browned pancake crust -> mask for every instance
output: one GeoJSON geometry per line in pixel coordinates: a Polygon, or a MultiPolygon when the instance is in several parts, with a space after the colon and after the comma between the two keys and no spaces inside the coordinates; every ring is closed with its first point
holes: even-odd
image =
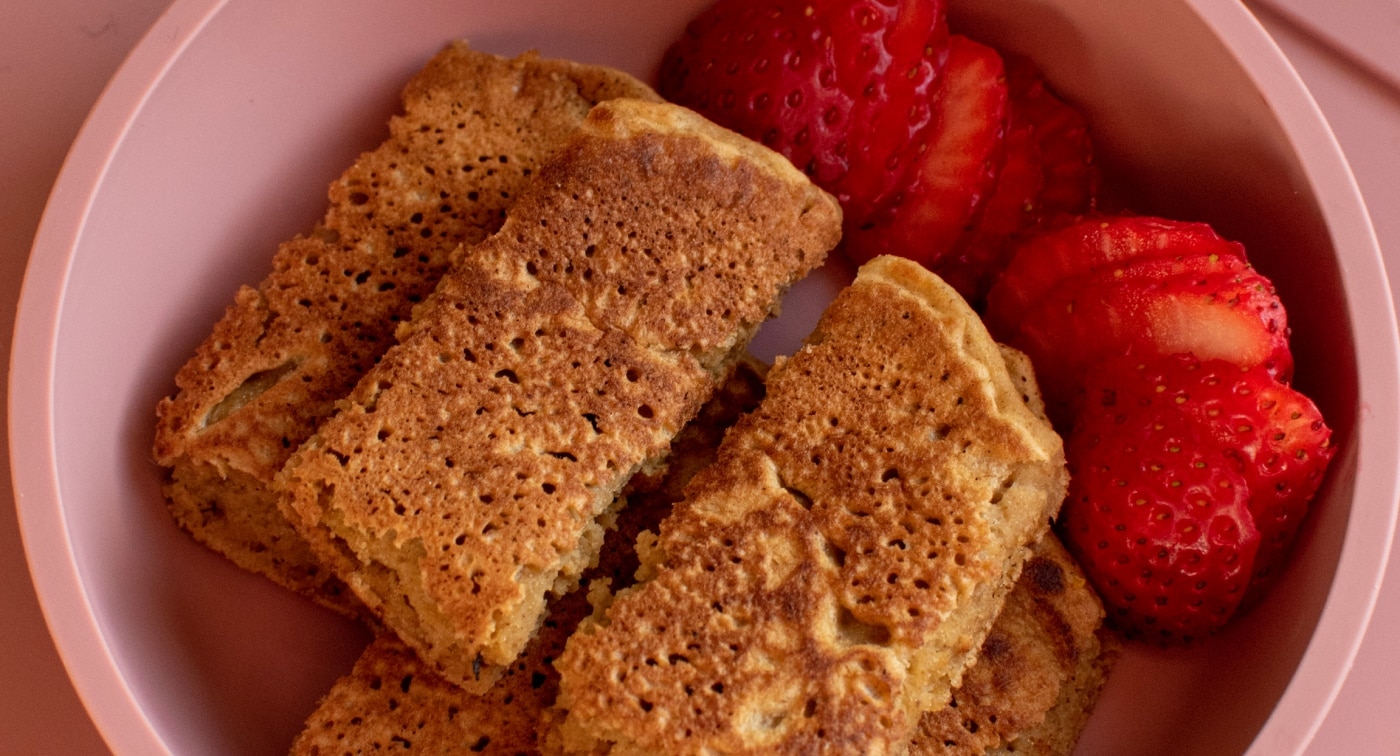
{"type": "Polygon", "coordinates": [[[979,755],[989,753],[1032,754],[1036,756],[1067,756],[1073,749],[1095,703],[1117,651],[1117,642],[1103,626],[1103,607],[1079,567],[1052,533],[1041,540],[981,648],[979,657],[945,707],[923,715],[910,746],[910,754],[979,755]]]}
{"type": "Polygon", "coordinates": [[[603,532],[599,522],[633,473],[659,464],[673,437],[722,381],[753,331],[771,314],[782,291],[821,262],[839,237],[840,208],[779,155],[676,106],[617,99],[595,106],[575,139],[542,168],[530,190],[517,201],[501,231],[466,255],[398,331],[398,341],[287,465],[283,507],[317,551],[381,619],[446,678],[480,692],[519,654],[541,621],[546,593],[568,591],[597,554],[603,532]]]}
{"type": "Polygon", "coordinates": [[[554,699],[550,658],[561,651],[568,633],[560,631],[561,626],[570,628],[589,612],[586,596],[578,592],[562,599],[522,657],[510,666],[488,692],[476,697],[434,674],[409,647],[390,634],[379,635],[360,656],[351,672],[337,681],[310,717],[290,749],[291,756],[333,756],[403,751],[433,754],[460,753],[512,754],[536,753],[535,730],[538,713],[554,699]]]}
{"type": "Polygon", "coordinates": [[[615,531],[609,531],[608,539],[619,544],[615,552],[605,551],[600,557],[599,567],[591,571],[594,577],[607,577],[610,581],[610,588],[615,591],[632,585],[640,565],[635,546],[639,536],[656,533],[663,519],[684,496],[684,489],[701,470],[713,463],[724,435],[742,415],[755,410],[765,395],[765,378],[769,367],[747,354],[737,362],[729,379],[674,440],[671,451],[661,469],[640,472],[631,479],[624,491],[626,506],[618,515],[615,531]]]}
{"type": "Polygon", "coordinates": [[[765,402],[727,434],[716,464],[696,476],[682,505],[663,523],[659,542],[642,550],[644,583],[618,595],[603,621],[582,625],[557,664],[561,672],[562,746],[578,752],[611,746],[617,753],[897,752],[904,747],[921,712],[944,703],[991,624],[1032,543],[1044,533],[1064,494],[1066,480],[1060,439],[1025,405],[1000,353],[971,309],[943,282],[909,261],[881,258],[867,265],[828,310],[806,347],[771,370],[765,402]]]}
{"type": "MultiPolygon", "coordinates": [[[[910,744],[910,754],[1031,754],[1035,756],[1066,756],[1072,752],[1087,722],[1121,646],[1118,637],[1103,624],[1104,608],[1080,568],[1051,531],[1042,538],[982,646],[978,659],[945,707],[924,714],[910,744]]],[[[1001,347],[1011,378],[1032,411],[1044,418],[1046,408],[1035,384],[1031,362],[1023,353],[1005,346],[1001,347]]]]}
{"type": "MultiPolygon", "coordinates": [[[[1077,564],[1051,531],[1040,540],[981,648],[976,664],[970,668],[945,707],[923,714],[909,747],[910,754],[1032,754],[1038,756],[1067,755],[1072,752],[1093,708],[1120,646],[1116,636],[1103,625],[1104,607],[1077,564]]],[[[1002,351],[1011,379],[1032,412],[1044,418],[1046,408],[1036,386],[1031,361],[1020,351],[1003,346],[1002,351]]]]}
{"type": "MultiPolygon", "coordinates": [[[[1077,565],[1051,533],[1038,544],[982,646],[977,664],[968,670],[949,707],[924,714],[908,750],[912,754],[1069,754],[1087,721],[1119,644],[1102,625],[1103,608],[1077,565]]],[[[381,636],[364,653],[351,674],[339,681],[318,707],[292,749],[294,756],[365,753],[397,747],[428,752],[538,753],[538,720],[557,695],[558,675],[550,662],[563,651],[566,639],[590,609],[582,590],[551,604],[549,617],[526,651],[487,694],[475,696],[431,673],[406,646],[390,635],[381,636]]],[[[762,367],[748,361],[676,439],[666,475],[635,477],[629,485],[628,506],[619,516],[617,529],[608,533],[598,566],[586,572],[585,581],[607,579],[615,590],[631,584],[638,562],[632,545],[638,532],[655,528],[696,472],[711,462],[724,430],[762,399],[762,367]]],[[[1026,400],[1038,401],[1028,363],[1019,352],[1004,350],[1012,380],[1027,387],[1026,400]]]]}
{"type": "Polygon", "coordinates": [[[239,564],[344,612],[355,607],[337,579],[321,566],[279,511],[269,485],[287,458],[393,341],[394,328],[433,289],[458,245],[478,243],[501,226],[506,209],[545,159],[574,131],[595,103],[616,97],[656,98],[647,86],[618,71],[525,55],[512,60],[473,51],[461,42],[450,44],[408,83],[402,95],[403,112],[390,122],[390,137],[374,151],[364,154],[329,188],[329,208],[316,231],[283,244],[273,259],[273,270],[257,288],[243,287],[212,333],[176,376],[177,394],[159,403],[154,458],[170,470],[166,491],[173,516],[199,539],[239,564]]]}
{"type": "MultiPolygon", "coordinates": [[[[590,611],[587,594],[581,589],[551,603],[548,618],[522,655],[487,693],[474,696],[433,673],[409,648],[390,634],[381,635],[368,647],[350,674],[338,681],[312,714],[290,752],[295,756],[330,756],[346,753],[369,753],[400,748],[429,753],[478,752],[489,754],[538,753],[536,735],[540,717],[556,697],[558,676],[552,665],[574,628],[590,611]]],[[[654,527],[667,513],[694,472],[712,460],[723,431],[762,399],[764,367],[753,360],[739,363],[733,376],[676,439],[666,474],[649,479],[637,476],[629,486],[628,505],[619,515],[616,529],[608,532],[598,566],[585,573],[585,581],[608,581],[614,589],[629,585],[637,566],[634,544],[638,532],[654,527]]]]}

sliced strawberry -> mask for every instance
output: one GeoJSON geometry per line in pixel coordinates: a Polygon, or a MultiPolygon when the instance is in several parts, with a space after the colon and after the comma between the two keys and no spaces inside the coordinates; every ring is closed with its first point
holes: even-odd
{"type": "Polygon", "coordinates": [[[1008,119],[1004,165],[975,230],[961,238],[953,251],[942,259],[934,270],[980,309],[989,287],[1008,263],[1016,238],[1035,229],[1048,227],[1089,211],[1098,188],[1098,173],[1085,120],[1078,110],[1062,102],[1049,90],[1039,69],[1024,56],[1004,55],[1008,93],[1008,119]]]}
{"type": "Polygon", "coordinates": [[[1088,217],[1061,229],[1035,236],[1019,244],[1006,269],[988,292],[986,318],[990,331],[999,338],[1007,340],[1044,296],[1064,280],[1140,257],[1173,257],[1200,254],[1244,259],[1243,245],[1220,238],[1207,224],[1173,221],[1151,217],[1123,216],[1088,217]]]}
{"type": "Polygon", "coordinates": [[[1019,115],[1014,96],[1008,103],[1009,118],[1004,144],[1005,157],[994,188],[987,198],[978,223],[971,231],[960,236],[953,248],[934,265],[934,271],[955,288],[975,307],[979,306],[994,278],[1009,258],[1011,250],[1010,241],[1013,236],[1035,225],[1039,217],[1037,200],[1044,182],[1044,177],[1032,125],[1019,115]]]}
{"type": "MultiPolygon", "coordinates": [[[[1259,433],[1250,471],[1257,478],[1252,484],[1256,520],[1269,539],[1261,546],[1259,565],[1255,575],[1256,582],[1267,583],[1275,579],[1335,452],[1335,447],[1331,445],[1331,432],[1314,403],[1307,397],[1285,385],[1275,382],[1256,394],[1256,404],[1260,412],[1267,413],[1269,431],[1259,433]]],[[[1236,432],[1244,436],[1248,429],[1240,428],[1236,432]]]]}
{"type": "MultiPolygon", "coordinates": [[[[942,0],[925,3],[908,0],[895,4],[884,39],[887,54],[893,59],[881,74],[869,76],[853,110],[850,138],[848,144],[849,172],[829,189],[850,212],[866,213],[877,199],[897,191],[906,179],[899,167],[911,163],[915,151],[935,124],[934,101],[943,83],[949,57],[950,39],[942,0]],[[868,94],[883,91],[884,97],[868,94]]],[[[863,50],[843,50],[839,39],[836,46],[838,60],[857,57],[863,50]]],[[[887,16],[892,9],[876,4],[887,16]]],[[[864,28],[874,25],[874,21],[864,20],[864,28]]]]}
{"type": "Polygon", "coordinates": [[[876,198],[872,209],[847,205],[845,252],[858,264],[881,254],[896,254],[930,266],[947,253],[964,233],[975,224],[984,201],[994,186],[1002,162],[1006,123],[1007,92],[1001,58],[995,50],[955,34],[950,38],[944,82],[933,104],[935,118],[909,165],[889,165],[891,172],[903,175],[895,191],[876,198]]]}
{"type": "Polygon", "coordinates": [[[1153,405],[1116,413],[1088,414],[1070,437],[1067,450],[1071,475],[1070,491],[1061,513],[1059,531],[1102,596],[1113,622],[1128,634],[1171,644],[1189,641],[1215,631],[1235,613],[1246,591],[1261,539],[1248,506],[1246,481],[1226,460],[1227,448],[1188,416],[1172,408],[1153,405]]]}
{"type": "Polygon", "coordinates": [[[1071,400],[1087,372],[1098,363],[1127,354],[1140,358],[1181,353],[1191,354],[1200,359],[1223,359],[1246,368],[1261,364],[1272,375],[1287,378],[1293,370],[1285,315],[1271,284],[1239,258],[1197,254],[1178,258],[1148,258],[1108,267],[1064,281],[1043,297],[1008,340],[1031,357],[1056,421],[1066,419],[1060,408],[1071,400]]]}
{"type": "Polygon", "coordinates": [[[1028,58],[1013,56],[1007,63],[1008,79],[1019,107],[1025,114],[1026,120],[1034,125],[1044,178],[1043,186],[1038,199],[1041,222],[1063,215],[1080,215],[1088,210],[1098,190],[1100,178],[1085,117],[1079,110],[1065,103],[1050,90],[1040,70],[1028,58]]]}
{"type": "Polygon", "coordinates": [[[1212,438],[1224,446],[1226,454],[1246,481],[1250,494],[1250,510],[1263,539],[1255,563],[1253,592],[1276,574],[1334,454],[1330,431],[1312,400],[1274,379],[1262,365],[1245,370],[1224,360],[1202,361],[1185,354],[1148,360],[1124,359],[1108,362],[1095,369],[1085,389],[1083,416],[1124,415],[1152,408],[1159,410],[1174,409],[1201,425],[1212,438]]]}
{"type": "Polygon", "coordinates": [[[719,0],[689,24],[683,36],[668,50],[662,64],[659,87],[662,95],[779,151],[844,203],[864,191],[874,175],[881,186],[894,184],[883,166],[904,161],[906,152],[932,121],[930,103],[940,84],[947,55],[947,32],[943,0],[760,0],[719,0]]]}

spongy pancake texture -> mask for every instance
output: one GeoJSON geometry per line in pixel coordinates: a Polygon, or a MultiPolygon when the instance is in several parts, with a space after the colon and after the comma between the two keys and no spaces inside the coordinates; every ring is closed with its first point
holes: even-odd
{"type": "MultiPolygon", "coordinates": [[[[1087,721],[1117,649],[1117,641],[1102,626],[1103,608],[1077,565],[1051,533],[1039,542],[982,646],[979,657],[945,707],[924,714],[909,748],[911,754],[980,754],[984,753],[1069,754],[1087,721]]],[[[339,680],[313,713],[291,751],[297,756],[376,752],[397,747],[435,753],[532,754],[552,749],[552,717],[559,676],[551,663],[590,608],[582,590],[552,602],[547,619],[524,653],[486,694],[472,695],[436,675],[392,635],[382,635],[364,653],[351,673],[339,680]]],[[[735,374],[676,439],[664,474],[634,476],[627,489],[628,505],[606,537],[599,564],[585,573],[585,584],[617,590],[631,585],[639,562],[633,546],[640,531],[655,530],[693,476],[712,461],[724,430],[763,398],[762,367],[749,360],[738,364],[735,374]]],[[[1016,384],[1027,388],[1026,401],[1036,400],[1028,361],[1018,352],[1003,350],[1009,371],[1016,384]]]]}
{"type": "Polygon", "coordinates": [[[459,245],[478,243],[501,226],[507,209],[546,159],[575,131],[595,103],[615,97],[656,98],[647,86],[620,71],[527,55],[511,59],[475,52],[459,41],[443,49],[403,89],[403,112],[392,119],[387,140],[362,156],[330,186],[327,211],[316,230],[282,244],[273,258],[272,271],[256,288],[243,287],[210,335],[176,377],[178,393],[160,403],[154,459],[171,470],[166,492],[173,516],[200,540],[239,564],[342,611],[355,612],[354,602],[331,572],[323,568],[277,508],[270,484],[285,461],[392,342],[395,327],[433,289],[459,245]]]}
{"type": "Polygon", "coordinates": [[[1039,542],[981,648],[976,664],[967,673],[945,707],[922,716],[908,753],[966,756],[994,753],[1069,756],[1084,728],[1118,650],[1118,640],[1103,626],[1104,608],[1077,564],[1052,532],[1039,542]]]}
{"type": "Polygon", "coordinates": [[[599,524],[632,474],[660,464],[673,438],[726,376],[754,330],[767,318],[788,286],[818,264],[840,236],[837,203],[774,153],[675,106],[620,99],[595,106],[576,138],[557,153],[513,206],[501,231],[465,255],[398,331],[398,341],[287,465],[283,506],[318,552],[381,620],[446,678],[481,692],[521,651],[543,618],[546,593],[568,591],[596,556],[603,532],[599,524]]]}
{"type": "Polygon", "coordinates": [[[603,621],[588,623],[571,639],[561,660],[562,745],[576,752],[611,746],[614,752],[898,752],[905,747],[922,712],[945,704],[1000,608],[1032,543],[1042,535],[1064,495],[1066,478],[1060,441],[1044,420],[1027,407],[998,350],[968,305],[937,278],[909,262],[883,257],[867,265],[827,311],[806,347],[771,370],[765,402],[727,434],[717,462],[692,480],[686,499],[662,525],[659,543],[644,551],[642,571],[652,579],[618,595],[603,621]]]}
{"type": "MultiPolygon", "coordinates": [[[[498,682],[482,695],[472,695],[437,675],[392,634],[382,634],[363,653],[352,672],[339,680],[312,714],[290,752],[296,756],[370,753],[401,748],[429,753],[476,752],[488,754],[539,753],[540,719],[556,697],[558,675],[551,663],[577,625],[590,611],[587,592],[581,589],[552,602],[545,622],[519,659],[509,665],[498,682]]],[[[598,565],[585,572],[585,583],[617,589],[631,584],[637,565],[634,543],[641,530],[654,529],[681,495],[680,491],[697,470],[712,460],[723,431],[743,412],[751,410],[762,396],[764,367],[748,359],[737,366],[734,375],[677,438],[664,475],[634,477],[627,492],[628,506],[618,515],[616,527],[608,532],[598,565]]]]}
{"type": "Polygon", "coordinates": [[[595,325],[624,331],[639,345],[655,350],[686,353],[717,374],[724,371],[794,278],[819,265],[836,239],[825,225],[840,210],[780,156],[678,107],[657,108],[640,101],[619,99],[594,109],[582,130],[589,138],[576,140],[541,171],[527,209],[516,210],[497,241],[477,249],[472,256],[496,278],[561,286],[580,302],[595,325]]]}

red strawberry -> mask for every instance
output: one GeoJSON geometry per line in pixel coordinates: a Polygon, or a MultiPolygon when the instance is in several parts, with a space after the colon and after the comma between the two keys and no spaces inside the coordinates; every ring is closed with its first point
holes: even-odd
{"type": "Polygon", "coordinates": [[[1115,624],[1130,635],[1176,644],[1207,635],[1222,626],[1235,612],[1245,594],[1261,539],[1248,505],[1246,480],[1226,460],[1227,448],[1190,417],[1172,407],[1154,404],[1113,413],[1088,413],[1069,439],[1067,450],[1071,475],[1070,491],[1061,513],[1060,532],[1100,593],[1115,624]]]}
{"type": "Polygon", "coordinates": [[[1202,361],[1184,354],[1150,360],[1128,359],[1112,361],[1097,368],[1086,387],[1082,412],[1091,415],[1135,413],[1145,408],[1173,409],[1201,425],[1210,437],[1224,446],[1226,455],[1243,477],[1250,493],[1249,507],[1262,539],[1255,563],[1253,591],[1276,574],[1336,449],[1330,443],[1331,432],[1312,400],[1273,379],[1262,365],[1247,370],[1222,360],[1202,361]]]}
{"type": "Polygon", "coordinates": [[[1033,128],[1018,108],[1013,92],[1008,103],[1008,124],[1004,142],[1005,156],[994,188],[987,197],[978,222],[970,232],[961,235],[951,250],[934,264],[933,270],[963,295],[975,307],[979,307],[987,289],[1011,253],[1010,239],[1016,234],[1033,226],[1039,218],[1037,200],[1044,182],[1044,178],[1033,128]]]}
{"type": "Polygon", "coordinates": [[[1140,257],[1173,257],[1197,254],[1244,258],[1243,246],[1220,238],[1207,224],[1172,221],[1154,217],[1110,216],[1088,218],[1060,229],[1035,236],[1018,245],[1008,266],[989,291],[986,317],[989,327],[998,338],[1006,339],[1042,298],[1064,280],[1140,257]]]}
{"type": "Polygon", "coordinates": [[[1063,281],[1034,307],[1008,342],[1030,355],[1053,415],[1059,422],[1065,419],[1059,408],[1072,397],[1087,371],[1091,373],[1097,363],[1127,354],[1140,358],[1185,353],[1204,359],[1224,359],[1246,368],[1261,364],[1273,375],[1288,378],[1292,370],[1286,315],[1270,283],[1239,258],[1196,254],[1180,258],[1147,258],[1063,281]]]}
{"type": "Polygon", "coordinates": [[[1268,536],[1261,547],[1255,575],[1256,583],[1272,582],[1280,569],[1335,451],[1331,443],[1331,432],[1314,403],[1306,396],[1283,384],[1273,382],[1255,394],[1256,408],[1270,420],[1264,431],[1237,426],[1236,432],[1245,440],[1253,429],[1251,474],[1252,505],[1259,528],[1268,536]]]}
{"type": "Polygon", "coordinates": [[[934,270],[980,309],[989,287],[1009,261],[1016,237],[1084,213],[1090,208],[1097,190],[1098,178],[1084,116],[1050,92],[1039,69],[1024,56],[1004,55],[1009,98],[1005,161],[994,190],[988,198],[977,227],[959,241],[954,250],[936,265],[934,270]]]}
{"type": "Polygon", "coordinates": [[[1008,61],[1008,80],[1027,121],[1035,125],[1036,141],[1044,174],[1044,185],[1038,198],[1040,218],[1047,220],[1063,214],[1078,215],[1086,211],[1097,193],[1100,179],[1093,157],[1093,150],[1085,117],[1079,110],[1066,104],[1049,89],[1040,70],[1028,59],[1017,56],[1008,61]]]}
{"type": "Polygon", "coordinates": [[[845,253],[860,264],[880,254],[895,254],[932,266],[976,223],[983,204],[993,187],[1002,162],[1006,122],[1007,93],[1001,57],[995,50],[954,34],[950,39],[946,74],[933,104],[935,119],[907,165],[889,164],[890,171],[900,176],[895,190],[875,197],[871,208],[859,204],[846,206],[845,253]]]}
{"type": "Polygon", "coordinates": [[[905,153],[931,122],[930,104],[942,78],[947,52],[947,32],[943,0],[720,0],[690,23],[684,35],[667,51],[659,77],[662,95],[779,151],[844,203],[890,190],[895,180],[885,167],[906,160],[905,153]]]}

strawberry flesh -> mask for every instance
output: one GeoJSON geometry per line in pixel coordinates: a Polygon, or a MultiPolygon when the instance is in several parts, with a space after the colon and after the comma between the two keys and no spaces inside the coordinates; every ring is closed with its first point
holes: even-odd
{"type": "Polygon", "coordinates": [[[684,35],[667,50],[660,73],[659,89],[663,96],[780,152],[845,204],[862,201],[870,181],[893,182],[883,169],[888,164],[900,162],[932,121],[931,99],[941,83],[947,55],[948,37],[943,0],[901,0],[894,2],[835,0],[768,0],[720,0],[687,25],[684,35]]]}
{"type": "Polygon", "coordinates": [[[1006,125],[1007,89],[1000,55],[993,49],[958,35],[951,35],[944,81],[933,102],[934,120],[912,152],[912,161],[887,164],[889,176],[898,178],[880,184],[898,188],[874,196],[870,204],[847,205],[845,251],[854,262],[861,263],[881,254],[899,255],[930,266],[946,255],[966,232],[976,225],[984,202],[993,189],[1003,160],[1006,125]]]}
{"type": "Polygon", "coordinates": [[[1204,359],[1225,359],[1246,368],[1262,364],[1271,374],[1286,379],[1292,371],[1286,315],[1271,284],[1239,258],[1197,254],[1178,258],[1150,258],[1105,268],[1064,281],[1045,296],[1007,341],[1027,353],[1035,365],[1053,417],[1062,424],[1066,418],[1060,408],[1071,400],[1085,375],[1102,361],[1130,354],[1138,358],[1185,353],[1204,359]]]}
{"type": "Polygon", "coordinates": [[[1238,609],[1250,580],[1261,537],[1249,508],[1247,482],[1226,460],[1227,448],[1186,415],[1170,407],[1151,406],[1087,415],[1068,440],[1071,480],[1070,491],[1061,513],[1060,532],[1103,598],[1112,621],[1128,635],[1170,644],[1189,642],[1219,629],[1238,609]]]}
{"type": "Polygon", "coordinates": [[[1084,116],[1051,93],[1040,70],[1027,57],[1003,54],[1008,90],[1008,123],[1005,141],[1005,159],[994,190],[988,198],[977,227],[959,241],[954,250],[939,262],[934,270],[979,309],[983,308],[987,290],[1009,262],[1016,239],[1040,229],[1051,228],[1090,210],[1100,182],[1084,116]]]}
{"type": "Polygon", "coordinates": [[[1009,258],[1011,250],[1010,238],[1034,226],[1039,217],[1037,200],[1044,182],[1033,126],[1025,120],[1013,94],[1008,102],[1008,123],[1004,141],[1005,156],[994,188],[987,197],[978,222],[973,230],[961,235],[950,251],[936,262],[932,269],[975,307],[979,307],[992,281],[1009,258]]]}
{"type": "Polygon", "coordinates": [[[1038,212],[1042,222],[1052,221],[1063,215],[1080,215],[1088,210],[1098,191],[1100,176],[1093,158],[1093,148],[1086,119],[1078,109],[1067,104],[1051,91],[1039,69],[1030,60],[1020,56],[1009,56],[1007,65],[1009,86],[1026,121],[1033,124],[1044,180],[1038,199],[1038,212]]]}
{"type": "Polygon", "coordinates": [[[1250,494],[1250,511],[1262,536],[1250,592],[1257,592],[1277,574],[1336,450],[1331,444],[1331,432],[1314,403],[1299,392],[1273,378],[1263,366],[1244,369],[1225,360],[1200,360],[1185,354],[1148,360],[1121,359],[1100,366],[1086,385],[1081,412],[1092,414],[1122,414],[1140,408],[1174,409],[1190,418],[1226,449],[1226,455],[1246,481],[1250,494]]]}
{"type": "Polygon", "coordinates": [[[990,331],[1001,340],[1009,337],[1037,304],[1063,281],[1139,258],[1174,257],[1198,254],[1245,259],[1243,245],[1223,239],[1206,224],[1176,221],[1144,216],[1091,216],[1071,225],[1035,236],[1018,245],[1007,267],[988,293],[986,317],[990,331]]]}
{"type": "Polygon", "coordinates": [[[1258,391],[1255,407],[1268,418],[1267,432],[1258,433],[1250,470],[1256,479],[1252,484],[1256,520],[1268,537],[1261,549],[1259,564],[1255,577],[1256,582],[1267,583],[1276,578],[1335,451],[1331,443],[1331,431],[1326,425],[1319,410],[1309,398],[1288,386],[1275,382],[1258,391]]]}

